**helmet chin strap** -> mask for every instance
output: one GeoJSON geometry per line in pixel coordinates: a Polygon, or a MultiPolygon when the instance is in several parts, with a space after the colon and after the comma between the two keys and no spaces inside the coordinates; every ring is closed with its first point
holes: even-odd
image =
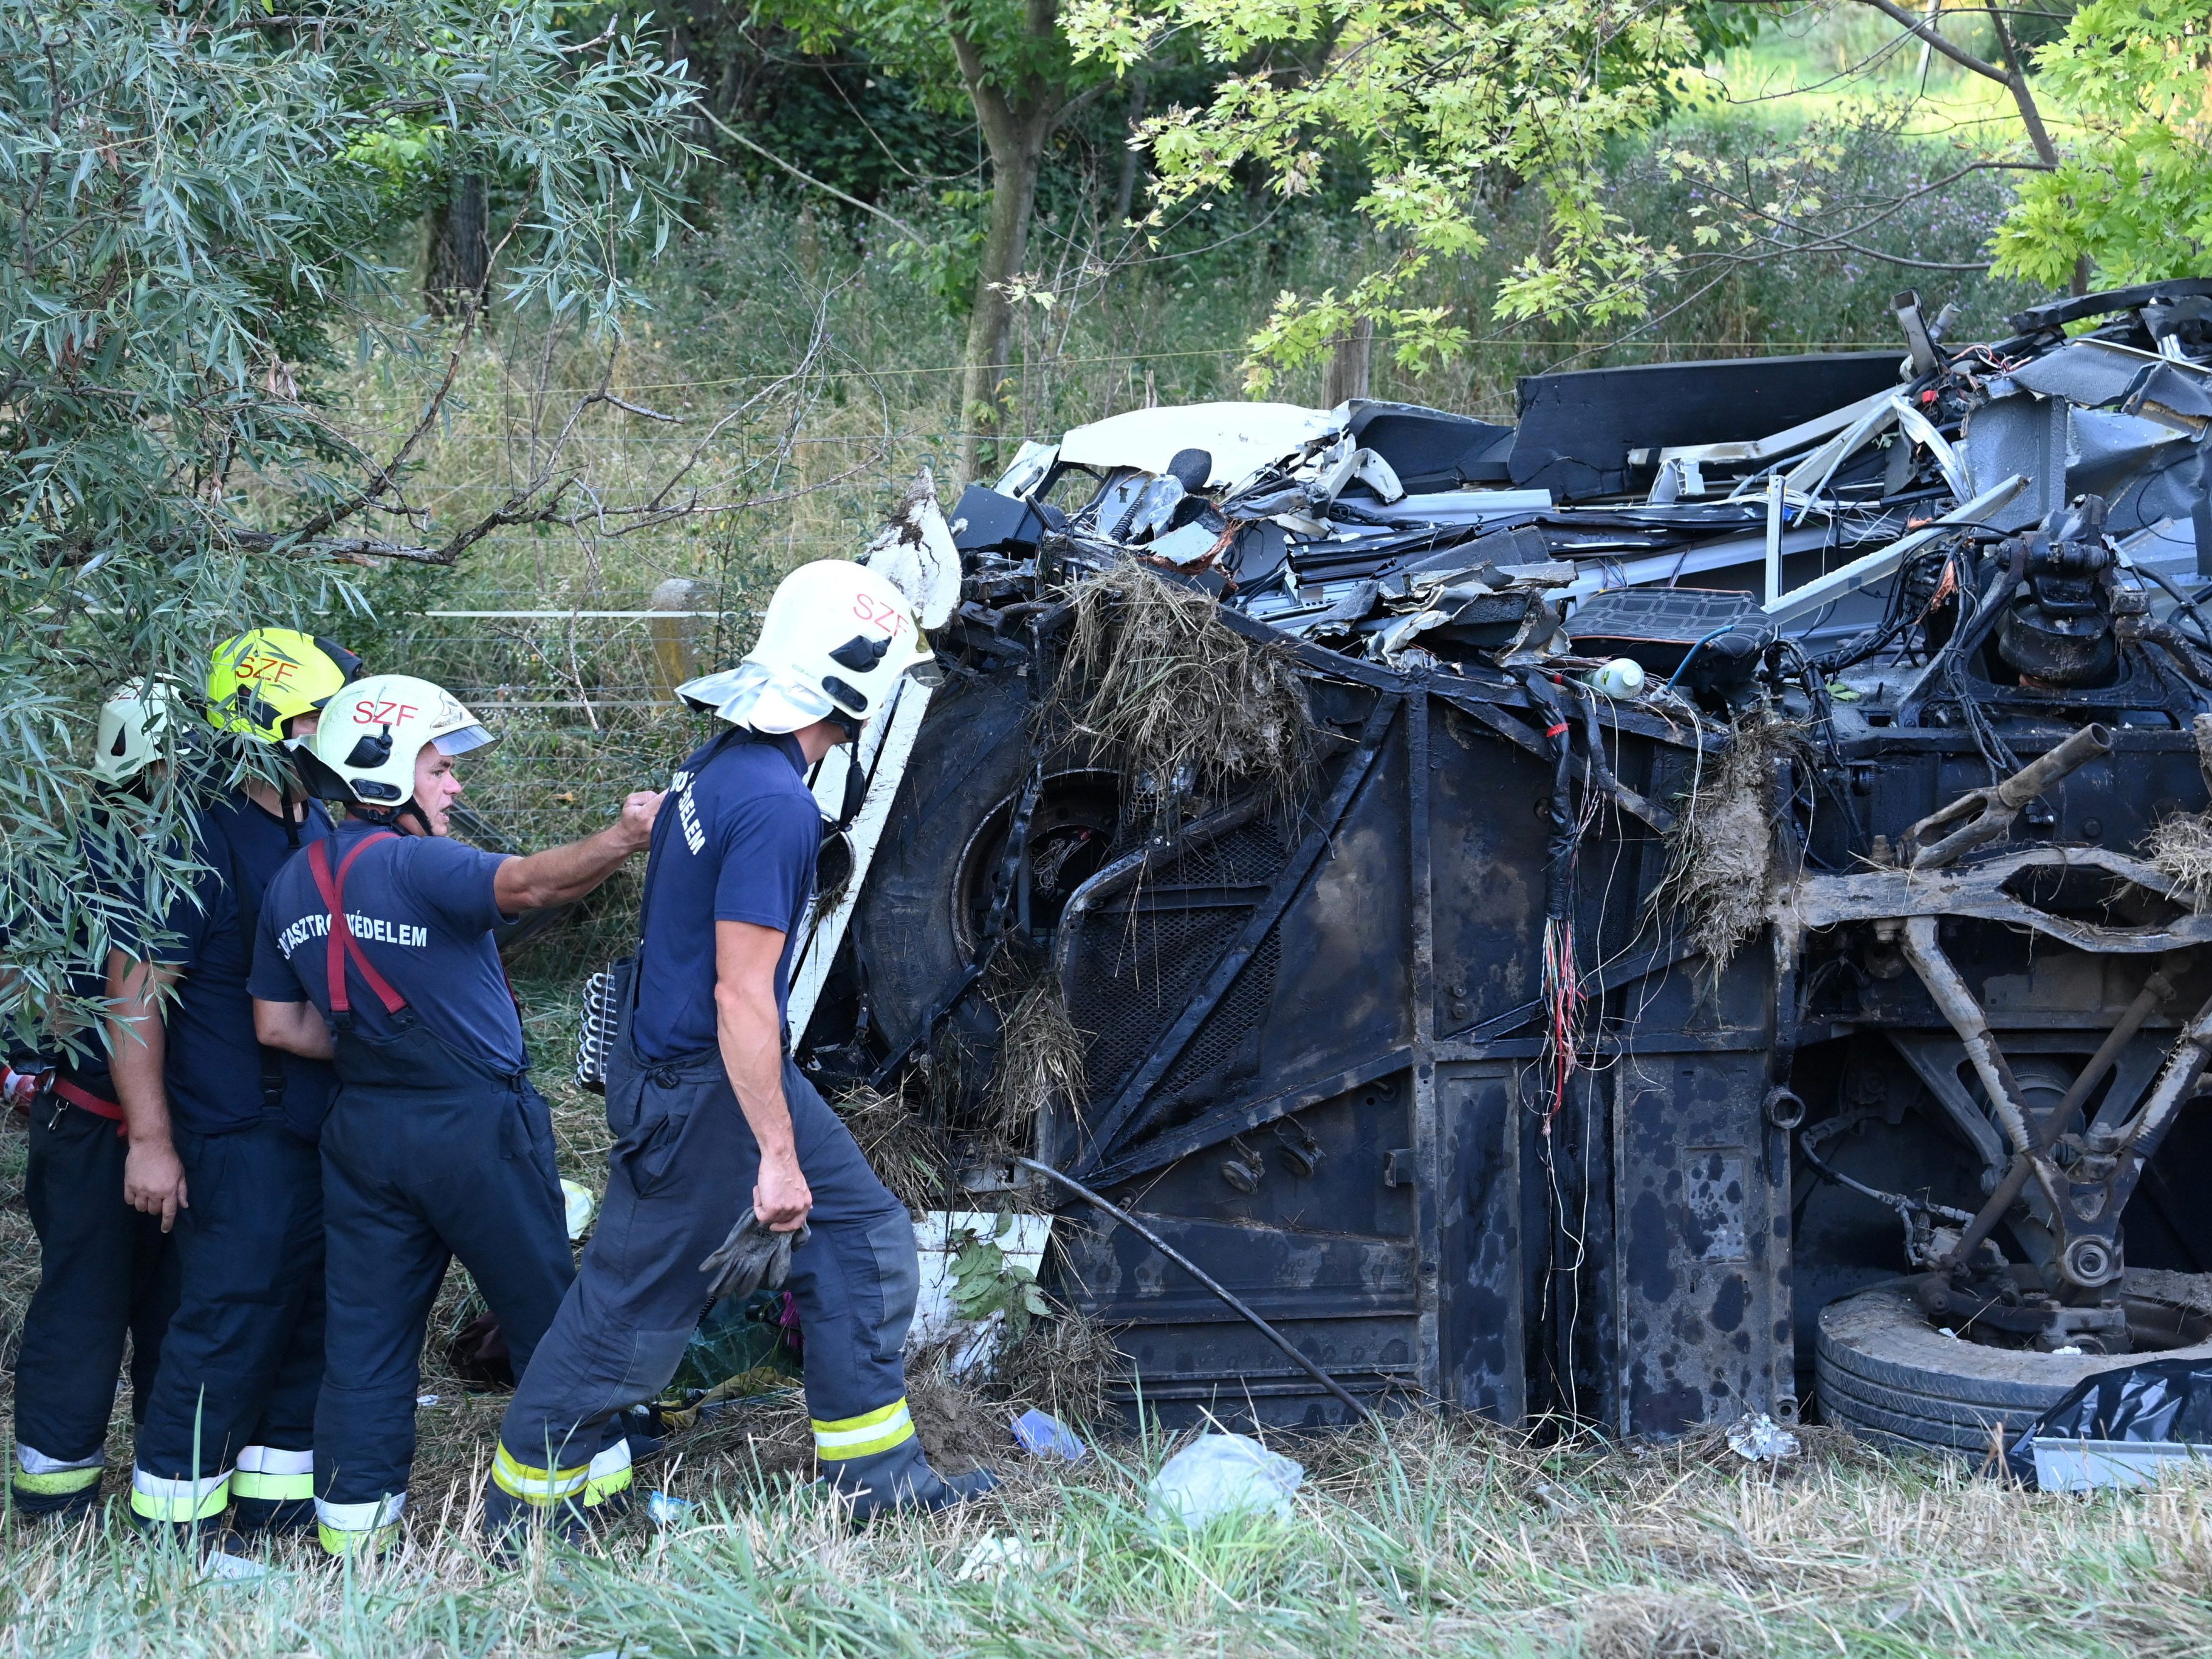
{"type": "Polygon", "coordinates": [[[349,802],[349,815],[382,828],[396,829],[402,816],[410,817],[421,827],[421,834],[434,838],[436,831],[418,804],[410,798],[396,807],[372,807],[356,800],[349,802]]]}

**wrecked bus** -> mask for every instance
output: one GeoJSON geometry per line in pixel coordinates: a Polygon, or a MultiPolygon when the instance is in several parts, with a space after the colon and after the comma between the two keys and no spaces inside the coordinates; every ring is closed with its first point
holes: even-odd
{"type": "Polygon", "coordinates": [[[1425,1401],[1519,1423],[1557,1413],[1620,1434],[1670,1435],[1757,1411],[1978,1453],[2094,1370],[2212,1339],[2212,1114],[2194,1103],[2212,1047],[2212,826],[2207,823],[2212,280],[2063,299],[2018,315],[2006,340],[1961,344],[1899,295],[1900,350],[1598,370],[1524,379],[1512,427],[1390,402],[1140,410],[1066,434],[941,513],[925,481],[871,550],[921,605],[947,673],[902,696],[816,783],[836,834],[794,976],[799,1056],[917,1204],[989,1211],[1014,1196],[1056,1215],[1050,1288],[1116,1334],[1119,1400],[1167,1418],[1309,1425],[1425,1401]],[[1124,1226],[1033,1166],[1041,1164],[1113,1203],[1124,1226]]]}

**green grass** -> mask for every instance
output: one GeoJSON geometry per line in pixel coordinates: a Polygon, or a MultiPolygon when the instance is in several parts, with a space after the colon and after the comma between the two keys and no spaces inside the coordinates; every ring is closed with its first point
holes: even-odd
{"type": "Polygon", "coordinates": [[[687,1524],[662,1534],[636,1518],[592,1552],[543,1551],[513,1566],[486,1561],[468,1528],[470,1490],[420,1491],[405,1547],[374,1565],[325,1566],[306,1550],[278,1551],[264,1582],[204,1584],[179,1555],[155,1555],[118,1529],[12,1534],[0,1605],[12,1651],[45,1655],[898,1655],[1583,1654],[1606,1659],[1805,1654],[2112,1655],[2145,1659],[2203,1654],[2212,1638],[2204,1572],[2212,1515],[2202,1485],[2085,1500],[2023,1495],[1936,1462],[1888,1462],[1817,1430],[1805,1455],[1777,1469],[1746,1466],[1713,1439],[1644,1452],[1533,1447],[1474,1423],[1401,1425],[1386,1445],[1370,1434],[1279,1443],[1312,1471],[1290,1522],[1225,1523],[1194,1536],[1147,1520],[1141,1483],[1166,1443],[1123,1443],[1071,1474],[1012,1465],[1003,1492],[957,1514],[883,1523],[859,1535],[802,1484],[753,1475],[739,1429],[717,1428],[644,1478],[701,1503],[687,1524]],[[979,1539],[1024,1539],[1039,1565],[994,1580],[961,1582],[959,1570],[979,1539]]]}

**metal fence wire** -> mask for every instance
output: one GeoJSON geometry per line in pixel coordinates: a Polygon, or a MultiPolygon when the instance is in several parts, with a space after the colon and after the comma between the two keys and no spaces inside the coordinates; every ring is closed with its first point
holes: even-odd
{"type": "MultiPolygon", "coordinates": [[[[672,693],[681,681],[732,659],[749,644],[757,622],[749,590],[728,609],[702,583],[672,597],[665,583],[658,592],[605,595],[563,611],[548,608],[536,594],[474,592],[465,605],[390,617],[361,647],[371,670],[412,673],[445,686],[471,709],[500,741],[460,763],[465,814],[459,832],[497,851],[532,852],[605,828],[631,790],[665,787],[671,772],[708,731],[702,717],[683,708],[672,693]]],[[[530,965],[560,973],[620,951],[635,915],[635,863],[570,919],[524,946],[530,965]]]]}

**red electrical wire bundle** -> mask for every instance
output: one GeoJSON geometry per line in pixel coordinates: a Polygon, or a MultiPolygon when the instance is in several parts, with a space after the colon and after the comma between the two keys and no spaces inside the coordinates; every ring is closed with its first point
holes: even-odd
{"type": "Polygon", "coordinates": [[[1567,1081],[1579,1067],[1578,1052],[1584,996],[1575,958],[1574,927],[1571,919],[1553,918],[1546,921],[1542,936],[1542,995],[1546,1013],[1546,1046],[1550,1061],[1551,1084],[1541,1132],[1548,1139],[1554,1121],[1564,1106],[1567,1081]]]}

